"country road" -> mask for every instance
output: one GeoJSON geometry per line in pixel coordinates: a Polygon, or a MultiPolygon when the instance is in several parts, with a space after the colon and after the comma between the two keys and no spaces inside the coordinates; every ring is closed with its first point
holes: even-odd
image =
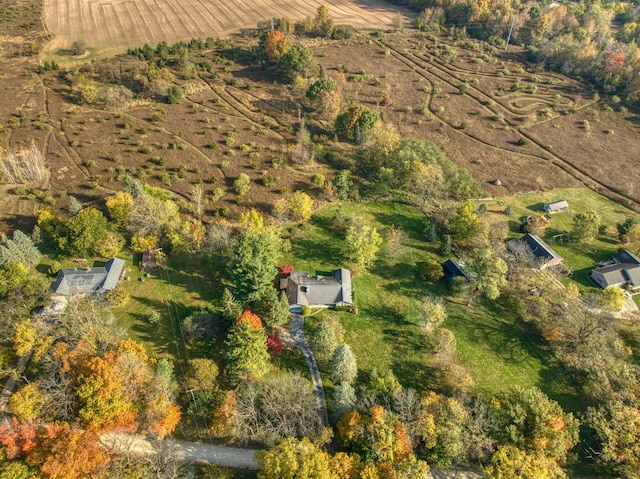
{"type": "MultiPolygon", "coordinates": [[[[211,464],[216,464],[237,469],[258,470],[258,464],[254,458],[254,450],[201,443],[171,440],[170,453],[177,459],[187,462],[211,464]]],[[[101,438],[101,442],[105,448],[118,452],[126,451],[145,456],[150,456],[157,453],[157,448],[152,441],[140,436],[118,433],[106,433],[101,438]]]]}
{"type": "MultiPolygon", "coordinates": [[[[171,445],[168,449],[174,458],[188,462],[208,464],[215,464],[227,467],[249,470],[259,470],[259,466],[254,457],[255,450],[183,441],[170,441],[171,445]]],[[[116,433],[107,433],[100,438],[104,447],[119,452],[126,451],[145,456],[155,455],[158,451],[153,442],[148,440],[143,437],[116,433]]],[[[436,470],[432,469],[427,478],[440,479],[482,479],[478,472],[458,470],[436,470]]]]}

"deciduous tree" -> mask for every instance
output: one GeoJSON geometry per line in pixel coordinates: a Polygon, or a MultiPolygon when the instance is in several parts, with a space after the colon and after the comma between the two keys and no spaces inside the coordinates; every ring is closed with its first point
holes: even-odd
{"type": "Polygon", "coordinates": [[[328,453],[312,443],[306,437],[300,440],[295,438],[288,438],[278,445],[266,451],[261,451],[255,455],[261,470],[258,474],[258,479],[339,479],[338,475],[331,470],[331,458],[328,453]]]}
{"type": "Polygon", "coordinates": [[[426,296],[417,304],[416,308],[420,326],[422,327],[425,332],[431,332],[441,326],[448,317],[442,297],[432,296],[426,296]]]}
{"type": "Polygon", "coordinates": [[[107,198],[106,203],[109,215],[114,224],[118,226],[123,226],[126,222],[129,214],[134,204],[133,196],[129,192],[123,191],[119,191],[113,196],[107,198]]]}
{"type": "Polygon", "coordinates": [[[493,403],[495,413],[499,419],[499,426],[496,433],[497,440],[503,444],[510,444],[530,454],[540,454],[550,458],[562,464],[566,461],[567,453],[578,441],[578,429],[579,423],[571,413],[565,413],[557,402],[550,399],[541,391],[536,388],[525,389],[520,387],[516,388],[499,396],[498,400],[493,403]]]}
{"type": "Polygon", "coordinates": [[[319,437],[323,430],[323,422],[318,411],[318,404],[311,383],[297,373],[286,373],[269,375],[260,381],[253,381],[243,384],[238,390],[238,412],[235,425],[238,436],[241,440],[273,445],[289,437],[319,437]]]}
{"type": "Polygon", "coordinates": [[[304,221],[308,221],[312,215],[314,202],[312,198],[306,193],[298,190],[292,196],[290,200],[290,208],[291,212],[295,219],[304,221]]]}
{"type": "Polygon", "coordinates": [[[348,229],[346,237],[347,254],[352,261],[360,268],[365,268],[373,264],[382,243],[382,239],[379,234],[376,228],[368,225],[363,225],[358,227],[353,226],[348,229]]]}
{"type": "Polygon", "coordinates": [[[572,238],[579,242],[587,244],[593,241],[597,235],[601,224],[601,216],[596,212],[592,210],[587,211],[576,214],[573,219],[573,225],[572,238]]]}
{"type": "Polygon", "coordinates": [[[478,233],[480,226],[480,220],[475,211],[473,203],[467,200],[458,210],[456,216],[449,221],[449,228],[452,234],[455,235],[456,239],[464,241],[474,237],[478,233]]]}
{"type": "Polygon", "coordinates": [[[532,453],[521,450],[513,446],[508,445],[500,447],[491,458],[490,464],[483,468],[484,476],[487,479],[516,479],[534,477],[537,479],[566,479],[567,475],[555,461],[538,453],[532,453]]]}

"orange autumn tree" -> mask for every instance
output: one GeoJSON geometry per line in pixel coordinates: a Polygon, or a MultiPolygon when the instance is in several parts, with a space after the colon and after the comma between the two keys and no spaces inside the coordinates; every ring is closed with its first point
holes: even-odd
{"type": "Polygon", "coordinates": [[[31,466],[37,466],[47,479],[79,479],[104,477],[105,469],[110,460],[108,452],[100,446],[98,435],[89,431],[74,430],[67,424],[48,426],[44,435],[37,447],[26,459],[26,463],[31,466]]]}
{"type": "Polygon", "coordinates": [[[180,408],[174,403],[176,386],[173,374],[173,364],[166,360],[158,360],[158,370],[154,373],[151,362],[141,344],[131,340],[126,340],[121,342],[117,349],[109,351],[102,356],[95,356],[87,359],[81,367],[83,371],[78,380],[79,384],[77,394],[82,404],[80,415],[88,429],[96,431],[111,429],[120,429],[130,431],[141,429],[152,433],[160,439],[171,433],[181,418],[180,408]]]}
{"type": "Polygon", "coordinates": [[[412,445],[405,424],[398,420],[396,415],[380,406],[374,406],[365,414],[360,414],[354,410],[344,415],[338,423],[337,427],[341,438],[345,445],[350,446],[366,461],[371,461],[376,463],[391,464],[397,463],[412,454],[412,445]]]}
{"type": "Polygon", "coordinates": [[[268,60],[275,63],[290,49],[290,45],[283,33],[277,30],[271,30],[265,34],[262,43],[263,48],[268,60]]]}
{"type": "Polygon", "coordinates": [[[263,326],[260,317],[248,310],[247,310],[236,320],[235,324],[237,327],[241,323],[246,323],[256,330],[262,330],[263,326]]]}

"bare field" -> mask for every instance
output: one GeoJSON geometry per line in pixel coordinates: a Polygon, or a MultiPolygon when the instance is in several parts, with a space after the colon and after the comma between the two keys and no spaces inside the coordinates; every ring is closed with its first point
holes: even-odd
{"type": "Polygon", "coordinates": [[[397,17],[400,8],[380,0],[339,0],[328,2],[317,0],[268,0],[254,1],[232,0],[186,0],[178,2],[171,0],[44,0],[45,25],[53,38],[46,46],[46,50],[53,51],[68,48],[75,40],[83,40],[100,54],[112,54],[147,43],[153,45],[161,41],[171,42],[201,37],[225,37],[244,28],[255,28],[258,22],[269,20],[273,17],[284,17],[296,20],[315,14],[319,5],[327,4],[336,24],[348,24],[355,27],[382,28],[390,26],[397,17]]]}

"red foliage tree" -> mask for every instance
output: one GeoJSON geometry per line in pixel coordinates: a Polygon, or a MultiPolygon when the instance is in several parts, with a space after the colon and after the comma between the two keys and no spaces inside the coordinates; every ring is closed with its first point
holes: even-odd
{"type": "Polygon", "coordinates": [[[267,337],[267,345],[269,352],[273,355],[279,355],[282,351],[283,348],[281,340],[277,334],[272,334],[267,337]]]}
{"type": "Polygon", "coordinates": [[[24,422],[19,422],[15,417],[11,417],[11,422],[4,422],[0,424],[0,443],[5,449],[6,456],[8,460],[24,457],[30,453],[36,447],[37,433],[38,426],[34,423],[30,421],[24,422]]]}
{"type": "Polygon", "coordinates": [[[263,329],[262,321],[261,321],[260,317],[251,312],[252,311],[246,310],[236,321],[236,326],[244,322],[248,323],[252,327],[257,330],[263,329]]]}
{"type": "Polygon", "coordinates": [[[289,264],[284,264],[279,270],[280,274],[284,275],[285,276],[289,276],[294,270],[293,266],[289,264]]]}
{"type": "Polygon", "coordinates": [[[389,106],[393,104],[393,101],[391,96],[388,93],[384,95],[380,104],[382,106],[389,106]]]}

